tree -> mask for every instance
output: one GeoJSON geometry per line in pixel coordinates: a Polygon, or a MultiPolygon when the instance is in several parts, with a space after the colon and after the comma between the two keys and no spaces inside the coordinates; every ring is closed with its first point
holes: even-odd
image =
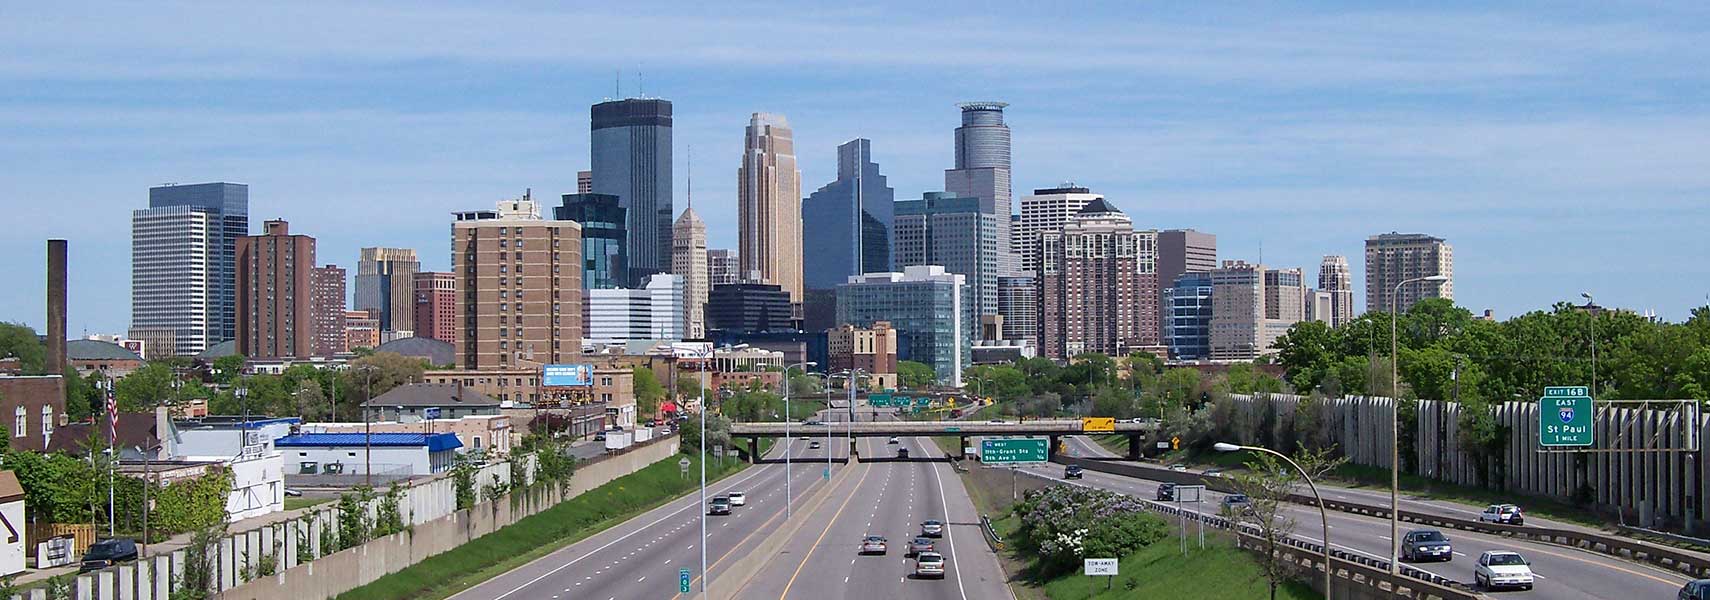
{"type": "Polygon", "coordinates": [[[350,399],[348,415],[360,415],[360,405],[373,397],[379,396],[396,387],[420,381],[428,363],[424,359],[409,357],[390,352],[377,352],[352,360],[342,375],[340,399],[350,399]]]}
{"type": "Polygon", "coordinates": [[[246,357],[237,353],[216,358],[211,370],[215,382],[224,385],[230,385],[241,376],[247,361],[246,357]]]}
{"type": "MultiPolygon", "coordinates": [[[[732,447],[732,439],[729,434],[730,422],[723,414],[709,414],[705,416],[706,422],[706,446],[709,450],[715,446],[732,447]]],[[[699,453],[702,435],[700,420],[696,418],[692,418],[680,424],[679,431],[680,452],[692,455],[699,453]]]]}
{"type": "Polygon", "coordinates": [[[676,392],[679,399],[698,398],[702,390],[699,379],[693,376],[685,375],[678,377],[676,384],[676,392]]]}
{"type": "Polygon", "coordinates": [[[22,372],[27,375],[35,375],[42,374],[45,362],[46,352],[36,332],[29,326],[19,323],[6,322],[0,324],[0,358],[15,357],[19,359],[22,372]]]}
{"type": "Polygon", "coordinates": [[[1316,389],[1327,375],[1336,358],[1333,352],[1334,337],[1328,325],[1320,321],[1312,320],[1295,323],[1285,335],[1278,339],[1274,346],[1278,349],[1278,360],[1287,370],[1285,376],[1298,393],[1306,394],[1316,389]]]}
{"type": "Polygon", "coordinates": [[[177,378],[172,368],[160,362],[151,362],[116,381],[114,389],[120,412],[146,412],[157,406],[173,404],[177,397],[176,390],[173,385],[177,378]]]}
{"type": "MultiPolygon", "coordinates": [[[[1261,573],[1267,580],[1271,599],[1275,600],[1278,587],[1295,576],[1298,565],[1281,556],[1288,538],[1292,535],[1297,523],[1285,510],[1291,495],[1300,492],[1306,483],[1293,468],[1268,453],[1255,452],[1253,459],[1245,463],[1247,471],[1235,473],[1229,480],[1236,492],[1247,495],[1250,505],[1245,518],[1257,528],[1260,542],[1258,561],[1261,573]]],[[[1333,447],[1315,451],[1299,450],[1293,460],[1313,480],[1318,480],[1341,465],[1343,459],[1333,458],[1333,447]]]]}
{"type": "Polygon", "coordinates": [[[634,392],[636,399],[638,414],[651,417],[657,415],[661,402],[666,398],[666,391],[650,368],[645,366],[636,366],[632,370],[634,392]]]}
{"type": "Polygon", "coordinates": [[[936,380],[933,368],[926,364],[914,361],[900,361],[897,368],[900,382],[904,388],[913,389],[924,389],[930,387],[936,380]]]}
{"type": "Polygon", "coordinates": [[[91,416],[104,411],[103,393],[97,385],[105,379],[99,371],[93,371],[86,377],[78,377],[73,369],[68,367],[65,374],[66,388],[66,416],[69,422],[83,422],[91,416]]]}
{"type": "Polygon", "coordinates": [[[823,393],[823,389],[820,380],[817,376],[791,369],[790,373],[789,384],[791,396],[797,398],[801,398],[823,393]]]}

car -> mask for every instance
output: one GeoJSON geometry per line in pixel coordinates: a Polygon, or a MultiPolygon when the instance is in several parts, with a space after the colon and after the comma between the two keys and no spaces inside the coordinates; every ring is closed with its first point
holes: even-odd
{"type": "Polygon", "coordinates": [[[993,419],[988,421],[988,424],[1003,425],[1009,424],[1010,422],[999,419],[993,419]]]}
{"type": "Polygon", "coordinates": [[[822,421],[815,419],[806,419],[801,424],[805,426],[820,426],[825,424],[822,421]]]}
{"type": "Polygon", "coordinates": [[[1160,483],[1156,491],[1156,500],[1161,501],[1170,502],[1175,500],[1175,490],[1176,484],[1172,483],[1160,483]]]}
{"type": "Polygon", "coordinates": [[[899,437],[893,436],[888,439],[887,444],[900,444],[899,437]]]}
{"type": "Polygon", "coordinates": [[[1520,554],[1510,551],[1485,551],[1479,556],[1474,575],[1475,585],[1482,588],[1492,590],[1503,588],[1518,588],[1528,590],[1533,588],[1534,576],[1530,569],[1529,564],[1520,554]]]}
{"type": "Polygon", "coordinates": [[[1677,600],[1710,600],[1710,579],[1698,579],[1684,584],[1677,594],[1677,600]]]}
{"type": "Polygon", "coordinates": [[[1514,525],[1524,525],[1523,511],[1517,506],[1512,504],[1491,504],[1478,517],[1479,522],[1485,522],[1514,525]]]}
{"type": "Polygon", "coordinates": [[[1429,560],[1451,561],[1453,557],[1453,549],[1450,540],[1439,531],[1434,529],[1410,530],[1403,538],[1401,552],[1403,560],[1418,562],[1429,560]]]}
{"type": "Polygon", "coordinates": [[[921,522],[921,534],[923,537],[936,538],[942,537],[944,529],[944,523],[936,519],[931,519],[921,522]]]}
{"type": "Polygon", "coordinates": [[[909,450],[906,448],[897,448],[897,458],[909,458],[909,450]]]}
{"type": "Polygon", "coordinates": [[[729,498],[723,496],[719,496],[709,500],[708,515],[727,515],[731,514],[731,503],[729,498]]]}
{"type": "Polygon", "coordinates": [[[596,433],[593,437],[593,441],[606,441],[606,435],[604,431],[596,433]]]}
{"type": "Polygon", "coordinates": [[[935,542],[931,539],[923,537],[915,537],[907,544],[905,556],[912,557],[922,552],[933,552],[935,549],[935,542]]]}
{"type": "Polygon", "coordinates": [[[941,579],[945,577],[945,560],[942,554],[934,552],[925,552],[915,556],[915,570],[914,574],[916,578],[930,578],[941,579]]]}
{"type": "Polygon", "coordinates": [[[1221,502],[1221,507],[1224,512],[1231,514],[1245,514],[1251,512],[1253,509],[1251,501],[1247,495],[1243,494],[1229,494],[1224,496],[1221,502]]]}
{"type": "Polygon", "coordinates": [[[1209,477],[1225,477],[1225,470],[1221,468],[1212,468],[1214,469],[1209,469],[1203,472],[1203,475],[1209,477]]]}
{"type": "Polygon", "coordinates": [[[744,492],[729,492],[728,497],[731,506],[746,506],[746,496],[744,492]]]}
{"type": "Polygon", "coordinates": [[[122,562],[134,561],[138,559],[138,551],[135,541],[127,538],[110,538],[97,541],[88,548],[82,559],[80,566],[80,572],[86,572],[106,568],[122,562]]]}
{"type": "Polygon", "coordinates": [[[1083,479],[1083,469],[1078,465],[1069,465],[1065,467],[1063,479],[1083,479]]]}
{"type": "Polygon", "coordinates": [[[809,444],[809,449],[819,449],[822,447],[819,441],[814,441],[809,444]]]}
{"type": "Polygon", "coordinates": [[[859,554],[865,555],[868,554],[886,554],[888,550],[888,544],[885,537],[874,535],[869,535],[864,537],[859,548],[859,554]]]}
{"type": "Polygon", "coordinates": [[[1180,463],[1177,463],[1169,465],[1169,470],[1177,472],[1183,472],[1187,471],[1187,465],[1180,463]]]}

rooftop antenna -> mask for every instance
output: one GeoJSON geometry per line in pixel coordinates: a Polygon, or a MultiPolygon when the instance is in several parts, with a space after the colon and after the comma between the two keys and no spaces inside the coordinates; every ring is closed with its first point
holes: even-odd
{"type": "Polygon", "coordinates": [[[614,99],[622,99],[621,88],[621,69],[616,69],[614,76],[614,99]]]}
{"type": "Polygon", "coordinates": [[[638,98],[645,98],[645,94],[643,82],[643,77],[639,66],[636,74],[637,82],[638,98]]]}
{"type": "MultiPolygon", "coordinates": [[[[692,211],[692,145],[688,145],[687,148],[687,186],[688,190],[687,197],[687,208],[692,211]]],[[[1710,295],[1707,295],[1707,300],[1710,300],[1710,295]]]]}

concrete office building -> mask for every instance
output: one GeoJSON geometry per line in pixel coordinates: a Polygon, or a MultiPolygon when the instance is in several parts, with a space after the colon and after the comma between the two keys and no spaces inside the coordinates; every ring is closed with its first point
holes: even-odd
{"type": "Polygon", "coordinates": [[[454,274],[449,272],[418,272],[413,276],[414,298],[414,336],[451,343],[455,342],[456,308],[456,279],[454,274]]]}
{"type": "Polygon", "coordinates": [[[1275,353],[1274,343],[1292,326],[1305,318],[1303,299],[1305,291],[1299,269],[1267,270],[1262,266],[1239,261],[1226,260],[1221,268],[1212,271],[1213,301],[1211,328],[1211,358],[1215,360],[1248,360],[1275,353]]]}
{"type": "Polygon", "coordinates": [[[1397,311],[1406,312],[1416,303],[1426,298],[1441,298],[1453,300],[1453,254],[1451,245],[1444,239],[1422,234],[1402,234],[1393,232],[1369,237],[1365,245],[1366,267],[1366,311],[1390,312],[1393,299],[1397,311]],[[1419,281],[1401,287],[1399,297],[1395,296],[1396,288],[1407,280],[1438,275],[1449,277],[1448,281],[1438,282],[1419,281]]]}
{"type": "Polygon", "coordinates": [[[544,220],[532,198],[526,193],[522,199],[497,202],[495,209],[454,213],[452,271],[456,279],[456,365],[463,370],[564,363],[579,355],[582,332],[582,287],[581,226],[573,221],[544,220]]]}
{"type": "Polygon", "coordinates": [[[629,272],[620,285],[627,287],[639,285],[651,274],[669,271],[670,261],[673,209],[672,103],[668,100],[631,98],[604,102],[592,106],[590,146],[591,162],[591,192],[616,196],[625,212],[625,255],[629,272]]]}
{"type": "Polygon", "coordinates": [[[608,289],[627,288],[631,286],[625,246],[627,238],[625,211],[618,196],[606,194],[564,194],[560,206],[554,208],[554,219],[561,221],[573,221],[582,225],[583,289],[608,289]]]}
{"type": "Polygon", "coordinates": [[[414,323],[414,274],[420,271],[420,264],[415,250],[403,248],[369,247],[361,249],[356,278],[353,308],[357,310],[375,309],[379,311],[378,318],[381,331],[413,331],[414,323]]]}
{"type": "Polygon", "coordinates": [[[773,284],[743,282],[712,286],[706,308],[707,330],[741,334],[746,334],[789,331],[795,331],[789,296],[781,287],[773,284]]]}
{"type": "Polygon", "coordinates": [[[1334,293],[1322,290],[1306,290],[1305,320],[1319,321],[1327,325],[1334,326],[1335,315],[1334,310],[1334,293]]]}
{"type": "Polygon", "coordinates": [[[593,183],[592,185],[593,176],[591,170],[583,170],[577,172],[577,194],[586,194],[593,193],[593,183]]]}
{"type": "Polygon", "coordinates": [[[645,287],[638,289],[588,289],[585,306],[586,342],[595,346],[639,340],[681,340],[687,337],[686,291],[683,277],[667,273],[660,273],[649,277],[645,287]]]}
{"type": "Polygon", "coordinates": [[[312,355],[314,326],[312,273],[315,262],[315,238],[290,234],[288,222],[281,220],[265,221],[262,235],[240,237],[237,241],[238,336],[237,353],[252,359],[307,357],[312,355]]]}
{"type": "Polygon", "coordinates": [[[1142,350],[1156,351],[1161,342],[1157,325],[1156,231],[1134,231],[1131,219],[1101,198],[1087,203],[1062,229],[1038,232],[1040,268],[1038,302],[1038,342],[1041,356],[1067,359],[1087,351],[1119,356],[1142,350]]]}
{"type": "Polygon", "coordinates": [[[1166,230],[1158,232],[1158,278],[1162,287],[1173,281],[1182,274],[1191,272],[1208,273],[1218,267],[1215,235],[1190,229],[1183,230],[1166,230]]]}
{"type": "Polygon", "coordinates": [[[797,306],[802,300],[803,283],[802,254],[802,218],[800,176],[793,147],[793,134],[784,116],[754,112],[746,129],[743,157],[738,172],[738,206],[741,273],[746,277],[756,277],[759,282],[779,285],[797,306]]]}
{"type": "Polygon", "coordinates": [[[310,300],[311,356],[328,357],[343,353],[348,350],[344,318],[346,307],[346,270],[335,265],[327,265],[312,269],[310,276],[311,295],[310,300]]]}
{"type": "Polygon", "coordinates": [[[1324,321],[1334,327],[1339,327],[1351,321],[1353,313],[1353,296],[1351,275],[1346,256],[1328,255],[1323,257],[1320,267],[1317,289],[1330,295],[1330,305],[1327,312],[1314,314],[1313,319],[1324,321]]]}
{"type": "Polygon", "coordinates": [[[967,301],[970,294],[965,276],[950,272],[940,266],[917,265],[904,267],[903,272],[871,273],[851,278],[837,288],[837,322],[869,329],[881,321],[889,323],[899,334],[898,360],[911,360],[931,366],[939,382],[948,385],[960,385],[962,369],[970,362],[976,316],[967,301]]]}
{"type": "Polygon", "coordinates": [[[959,197],[943,192],[927,192],[922,199],[896,202],[892,237],[894,263],[898,268],[933,265],[943,266],[948,272],[963,275],[971,291],[971,309],[975,315],[997,315],[997,287],[1002,258],[998,247],[1000,219],[981,208],[981,199],[970,197],[959,197]]]}
{"type": "Polygon", "coordinates": [[[1033,272],[1039,271],[1038,244],[1038,232],[1062,229],[1088,202],[1104,198],[1101,194],[1091,193],[1088,188],[1078,186],[1070,181],[1053,188],[1036,189],[1032,195],[1025,196],[1021,199],[1019,211],[1011,234],[1022,269],[1033,272]]]}
{"type": "Polygon", "coordinates": [[[1012,196],[1011,187],[1011,133],[1004,121],[1006,102],[967,102],[957,105],[961,111],[961,124],[955,131],[955,168],[945,171],[945,191],[956,197],[978,198],[980,212],[996,219],[993,243],[998,259],[999,275],[1013,275],[1022,268],[1014,252],[1011,237],[1012,196]]]}
{"type": "Polygon", "coordinates": [[[708,248],[707,253],[707,266],[709,290],[713,286],[737,283],[742,281],[741,269],[735,251],[728,249],[708,248]]]}
{"type": "Polygon", "coordinates": [[[1304,275],[1301,269],[1271,269],[1265,271],[1265,318],[1273,320],[1284,320],[1292,323],[1306,320],[1307,310],[1306,306],[1307,292],[1304,275]]]}
{"type": "Polygon", "coordinates": [[[1170,287],[1165,290],[1165,296],[1168,300],[1164,307],[1166,326],[1164,333],[1171,360],[1205,360],[1211,357],[1210,337],[1214,289],[1211,277],[1208,273],[1188,272],[1178,276],[1170,287]]]}
{"type": "Polygon", "coordinates": [[[687,328],[685,335],[692,339],[702,339],[706,334],[705,307],[711,287],[709,272],[706,223],[693,210],[691,198],[689,207],[680,215],[674,225],[672,259],[672,273],[682,277],[686,304],[687,328]]]}
{"type": "Polygon", "coordinates": [[[802,202],[803,236],[803,275],[805,289],[831,289],[847,280],[848,276],[891,270],[890,231],[893,216],[894,192],[871,158],[870,140],[856,138],[837,147],[838,179],[822,187],[802,202]]]}
{"type": "Polygon", "coordinates": [[[152,356],[190,356],[236,336],[236,239],[248,234],[248,185],[229,183],[206,183],[183,185],[170,184],[149,189],[149,208],[132,211],[132,338],[158,341],[150,351],[152,356]]]}

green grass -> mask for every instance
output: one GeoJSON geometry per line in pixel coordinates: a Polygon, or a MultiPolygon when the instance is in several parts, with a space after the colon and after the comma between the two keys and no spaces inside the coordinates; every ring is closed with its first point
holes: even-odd
{"type": "Polygon", "coordinates": [[[289,511],[313,506],[333,501],[336,498],[287,497],[284,502],[284,510],[289,511]]]}
{"type": "MultiPolygon", "coordinates": [[[[672,456],[453,549],[430,557],[412,566],[340,595],[340,599],[366,599],[443,598],[510,570],[646,512],[697,488],[699,479],[682,477],[677,463],[679,456],[672,456]]],[[[715,458],[708,466],[709,482],[743,470],[747,463],[728,459],[721,469],[715,458]]],[[[689,456],[691,473],[695,471],[698,457],[689,456]]]]}
{"type": "MultiPolygon", "coordinates": [[[[1109,579],[1110,589],[1106,591],[1107,577],[1087,577],[1076,572],[1043,583],[1045,597],[1055,600],[1111,600],[1141,598],[1192,598],[1200,600],[1247,600],[1269,598],[1268,583],[1262,577],[1252,555],[1235,547],[1223,536],[1208,536],[1206,549],[1199,549],[1191,538],[1188,554],[1182,554],[1176,538],[1171,537],[1148,546],[1121,559],[1118,576],[1109,579]]],[[[1284,600],[1302,600],[1323,598],[1304,583],[1288,582],[1279,588],[1276,598],[1284,600]]]]}

